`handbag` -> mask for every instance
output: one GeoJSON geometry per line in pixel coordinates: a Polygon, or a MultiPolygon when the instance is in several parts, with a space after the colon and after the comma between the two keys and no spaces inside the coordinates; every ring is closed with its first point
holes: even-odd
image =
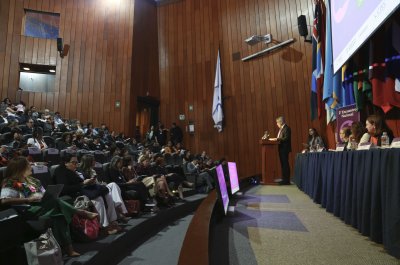
{"type": "Polygon", "coordinates": [[[25,243],[24,244],[28,262],[29,265],[63,265],[64,263],[62,257],[62,252],[58,243],[54,237],[51,228],[49,228],[46,233],[41,235],[38,239],[25,243]]]}
{"type": "Polygon", "coordinates": [[[109,193],[109,188],[104,185],[89,183],[91,184],[84,185],[81,189],[80,193],[83,195],[87,196],[90,200],[94,199],[100,196],[104,196],[109,193]]]}
{"type": "Polygon", "coordinates": [[[141,215],[140,208],[140,202],[137,200],[124,200],[124,203],[126,208],[128,212],[127,216],[139,216],[141,215]]]}

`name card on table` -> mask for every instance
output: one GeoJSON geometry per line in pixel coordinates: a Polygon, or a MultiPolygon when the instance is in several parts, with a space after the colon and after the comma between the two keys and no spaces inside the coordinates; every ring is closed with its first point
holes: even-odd
{"type": "Polygon", "coordinates": [[[366,142],[368,143],[363,143],[359,144],[359,145],[357,150],[367,150],[376,149],[376,147],[374,143],[372,142],[366,142]]]}
{"type": "Polygon", "coordinates": [[[87,150],[83,149],[79,151],[81,152],[79,153],[83,154],[87,154],[90,152],[87,150]]]}
{"type": "Polygon", "coordinates": [[[67,153],[74,154],[77,152],[74,150],[70,149],[66,149],[65,152],[67,153]]]}
{"type": "Polygon", "coordinates": [[[28,150],[29,150],[29,154],[40,154],[41,153],[41,149],[39,148],[33,147],[29,147],[28,150]]]}
{"type": "Polygon", "coordinates": [[[390,147],[391,148],[400,148],[400,138],[395,138],[395,140],[394,138],[390,147]]]}
{"type": "Polygon", "coordinates": [[[337,144],[336,152],[337,151],[344,151],[344,150],[346,146],[345,144],[337,144]]]}
{"type": "Polygon", "coordinates": [[[48,172],[48,168],[45,166],[35,166],[33,167],[32,167],[34,175],[35,174],[45,173],[48,172]]]}
{"type": "Polygon", "coordinates": [[[104,166],[100,163],[96,162],[95,164],[95,168],[101,168],[104,166]]]}
{"type": "Polygon", "coordinates": [[[321,147],[317,149],[317,152],[321,152],[325,151],[325,147],[321,147]]]}
{"type": "Polygon", "coordinates": [[[101,151],[96,151],[93,153],[99,155],[102,154],[104,153],[101,151]]]}
{"type": "Polygon", "coordinates": [[[58,149],[50,148],[48,150],[48,154],[59,154],[59,150],[58,149]]]}

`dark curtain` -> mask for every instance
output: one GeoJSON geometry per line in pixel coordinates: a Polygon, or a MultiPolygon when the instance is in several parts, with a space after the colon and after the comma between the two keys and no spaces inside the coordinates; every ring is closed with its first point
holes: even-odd
{"type": "Polygon", "coordinates": [[[137,99],[138,102],[149,104],[151,105],[150,125],[150,126],[152,125],[156,126],[159,120],[159,111],[160,101],[138,96],[137,99]]]}

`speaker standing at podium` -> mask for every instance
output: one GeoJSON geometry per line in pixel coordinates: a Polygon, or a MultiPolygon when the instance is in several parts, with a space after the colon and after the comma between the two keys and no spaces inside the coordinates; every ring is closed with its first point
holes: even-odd
{"type": "Polygon", "coordinates": [[[280,181],[280,185],[291,185],[290,180],[290,167],[288,159],[289,159],[289,154],[292,150],[291,149],[291,131],[289,127],[285,123],[285,119],[282,117],[280,117],[276,119],[277,125],[280,129],[277,138],[271,138],[268,140],[275,141],[280,141],[280,143],[278,149],[280,161],[281,162],[282,172],[283,177],[281,183],[280,181]]]}

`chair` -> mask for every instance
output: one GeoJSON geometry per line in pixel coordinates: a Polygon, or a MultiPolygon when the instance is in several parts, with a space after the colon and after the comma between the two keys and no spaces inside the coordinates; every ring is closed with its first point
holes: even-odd
{"type": "Polygon", "coordinates": [[[95,161],[99,163],[104,164],[106,162],[104,153],[102,151],[96,150],[98,151],[92,151],[91,154],[94,155],[95,161]]]}
{"type": "Polygon", "coordinates": [[[82,129],[85,131],[88,127],[87,126],[83,126],[82,129]]]}
{"type": "Polygon", "coordinates": [[[32,177],[39,180],[44,188],[46,189],[48,185],[54,185],[51,175],[47,167],[48,166],[32,166],[32,177]]]}
{"type": "Polygon", "coordinates": [[[29,154],[35,162],[44,162],[43,154],[42,153],[40,149],[34,148],[29,148],[29,154]],[[36,150],[38,150],[38,153],[36,153],[36,150]]]}
{"type": "Polygon", "coordinates": [[[80,162],[83,156],[87,154],[90,154],[90,151],[83,149],[82,150],[78,150],[76,154],[78,161],[80,162]]]}
{"type": "Polygon", "coordinates": [[[22,130],[22,128],[26,126],[27,125],[18,125],[18,128],[22,130]]]}
{"type": "Polygon", "coordinates": [[[103,167],[103,165],[99,163],[96,163],[94,168],[93,168],[96,172],[97,176],[98,174],[98,179],[100,182],[104,182],[103,181],[107,183],[107,184],[110,183],[110,180],[107,175],[107,178],[104,170],[103,167]]]}
{"type": "Polygon", "coordinates": [[[52,179],[54,179],[55,175],[55,172],[59,165],[53,165],[55,166],[51,166],[50,169],[50,174],[52,179]]]}
{"type": "Polygon", "coordinates": [[[190,154],[191,161],[192,160],[196,157],[195,156],[194,154],[190,154]]]}
{"type": "Polygon", "coordinates": [[[160,153],[156,153],[154,156],[154,160],[155,160],[160,157],[162,157],[164,156],[160,153]]]}
{"type": "Polygon", "coordinates": [[[66,150],[61,150],[60,156],[62,157],[66,156],[64,155],[68,153],[76,154],[76,151],[71,149],[64,149],[66,150]]]}
{"type": "Polygon", "coordinates": [[[69,124],[73,126],[77,121],[78,121],[80,120],[74,119],[70,121],[72,122],[69,124]]]}
{"type": "Polygon", "coordinates": [[[6,167],[1,167],[0,170],[0,182],[1,184],[5,175],[5,170],[8,168],[6,167]]]}
{"type": "MultiPolygon", "coordinates": [[[[110,165],[110,163],[104,163],[102,166],[104,174],[105,174],[105,179],[108,180],[104,182],[110,183],[111,181],[110,176],[109,178],[108,168],[110,165]]],[[[95,168],[96,174],[97,172],[95,168]]]]}
{"type": "Polygon", "coordinates": [[[57,138],[54,140],[55,146],[57,149],[58,147],[58,142],[63,138],[57,138]]]}
{"type": "Polygon", "coordinates": [[[95,127],[94,129],[98,132],[103,129],[100,128],[102,127],[95,127]]]}
{"type": "Polygon", "coordinates": [[[177,155],[176,153],[172,155],[172,157],[174,160],[174,164],[177,166],[181,167],[183,166],[183,162],[182,158],[178,153],[177,155]]]}
{"type": "MultiPolygon", "coordinates": [[[[165,165],[166,168],[175,168],[176,166],[171,154],[167,153],[166,153],[162,156],[164,157],[165,165]]],[[[177,167],[179,167],[178,165],[177,167]]]]}
{"type": "MultiPolygon", "coordinates": [[[[5,124],[0,124],[0,131],[8,124],[3,123],[5,124]]],[[[1,111],[1,110],[0,109],[0,111],[1,111]]]]}
{"type": "Polygon", "coordinates": [[[120,142],[117,142],[115,143],[117,147],[121,150],[122,148],[126,148],[125,147],[124,143],[120,142]]]}
{"type": "Polygon", "coordinates": [[[67,121],[68,123],[69,124],[70,124],[70,120],[66,118],[62,118],[60,119],[64,122],[67,121]]]}
{"type": "Polygon", "coordinates": [[[61,138],[63,133],[64,132],[56,132],[52,134],[54,135],[50,136],[54,139],[61,138]]]}
{"type": "Polygon", "coordinates": [[[9,142],[12,141],[12,137],[11,132],[7,132],[9,133],[5,133],[1,134],[0,139],[1,143],[4,144],[9,142]]]}
{"type": "Polygon", "coordinates": [[[44,159],[44,161],[48,163],[48,167],[52,167],[52,166],[60,164],[61,160],[61,156],[59,150],[54,148],[50,149],[45,149],[42,151],[44,159]]]}
{"type": "Polygon", "coordinates": [[[110,155],[110,151],[106,151],[105,153],[104,151],[105,161],[108,161],[108,159],[110,155]]]}
{"type": "Polygon", "coordinates": [[[55,117],[55,112],[50,112],[49,115],[55,117]]]}
{"type": "Polygon", "coordinates": [[[27,134],[25,135],[24,135],[21,137],[21,141],[27,142],[28,140],[29,139],[33,137],[33,135],[31,134],[27,134]]]}
{"type": "Polygon", "coordinates": [[[205,180],[203,179],[198,179],[198,175],[197,173],[189,174],[187,169],[187,165],[191,162],[187,162],[183,163],[183,170],[186,178],[188,182],[194,183],[196,188],[203,186],[207,184],[205,180]]]}
{"type": "Polygon", "coordinates": [[[56,148],[55,141],[52,137],[46,136],[44,136],[43,139],[47,146],[51,148],[56,148]]]}

